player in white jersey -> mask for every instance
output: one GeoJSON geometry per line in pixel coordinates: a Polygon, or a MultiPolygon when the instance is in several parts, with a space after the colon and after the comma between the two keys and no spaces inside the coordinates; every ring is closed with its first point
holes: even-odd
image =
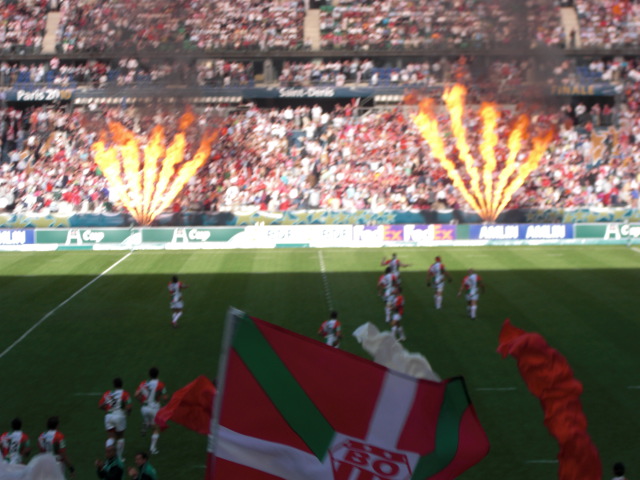
{"type": "Polygon", "coordinates": [[[41,453],[49,453],[55,456],[56,459],[59,463],[62,471],[64,474],[65,465],[71,475],[73,475],[75,470],[67,456],[66,451],[66,441],[64,436],[58,429],[59,421],[58,417],[49,417],[47,424],[47,430],[38,437],[38,445],[41,453]]]}
{"type": "Polygon", "coordinates": [[[479,274],[475,273],[473,269],[469,269],[468,274],[463,279],[460,288],[458,292],[458,296],[461,296],[462,292],[466,290],[467,312],[471,319],[476,319],[477,308],[477,304],[480,294],[484,292],[485,287],[482,279],[479,274]]]}
{"type": "Polygon", "coordinates": [[[107,441],[111,440],[115,442],[118,456],[122,461],[123,457],[125,443],[124,434],[127,423],[127,416],[131,411],[131,398],[128,392],[123,390],[123,383],[121,378],[114,378],[113,383],[114,389],[104,393],[99,402],[99,408],[106,412],[104,422],[108,437],[107,441]]]}
{"type": "Polygon", "coordinates": [[[441,309],[443,300],[443,292],[445,284],[445,280],[452,281],[452,278],[446,269],[439,256],[436,256],[433,264],[429,268],[427,274],[427,287],[433,286],[434,290],[434,301],[436,309],[441,309]]]}
{"type": "Polygon", "coordinates": [[[11,423],[11,430],[0,435],[0,449],[2,452],[3,460],[10,464],[24,464],[31,451],[29,437],[21,431],[22,423],[19,418],[14,418],[11,423]]]}
{"type": "Polygon", "coordinates": [[[396,298],[397,288],[398,287],[394,286],[386,297],[385,306],[385,323],[392,323],[392,319],[394,311],[394,308],[396,304],[396,298]]]}
{"type": "Polygon", "coordinates": [[[172,311],[172,325],[175,329],[178,325],[178,319],[182,316],[183,310],[184,305],[183,300],[182,290],[189,287],[187,285],[179,281],[177,276],[173,276],[172,281],[168,284],[168,288],[171,298],[170,307],[172,311]]]}
{"type": "Polygon", "coordinates": [[[160,433],[160,428],[156,425],[155,420],[156,415],[161,407],[161,402],[167,401],[167,394],[165,384],[158,379],[159,371],[156,367],[152,367],[149,371],[149,379],[140,383],[135,393],[135,397],[142,402],[141,412],[143,419],[142,435],[146,434],[147,429],[152,428],[153,430],[151,437],[150,454],[158,454],[157,445],[160,433]]]}
{"type": "Polygon", "coordinates": [[[390,259],[386,259],[384,256],[381,262],[381,266],[386,266],[390,268],[392,273],[399,279],[400,273],[400,268],[410,267],[410,264],[405,264],[400,261],[396,253],[393,253],[390,259]]]}
{"type": "Polygon", "coordinates": [[[318,330],[319,335],[325,338],[326,344],[333,347],[338,348],[342,337],[341,328],[341,324],[338,319],[338,315],[337,311],[331,311],[329,320],[323,322],[318,330]]]}
{"type": "Polygon", "coordinates": [[[401,322],[403,317],[405,301],[404,296],[402,292],[402,288],[398,286],[395,290],[393,297],[393,301],[391,305],[391,331],[395,338],[401,341],[407,340],[406,339],[405,333],[401,322]]]}
{"type": "Polygon", "coordinates": [[[386,304],[388,296],[392,294],[394,290],[398,283],[397,276],[391,272],[391,267],[386,267],[384,274],[380,276],[377,286],[378,288],[378,294],[386,304]]]}

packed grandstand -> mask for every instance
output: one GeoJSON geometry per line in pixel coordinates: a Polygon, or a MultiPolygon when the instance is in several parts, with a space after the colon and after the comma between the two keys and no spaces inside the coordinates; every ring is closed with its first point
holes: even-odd
{"type": "MultiPolygon", "coordinates": [[[[554,128],[554,137],[538,165],[506,208],[638,207],[640,147],[640,3],[635,1],[596,0],[504,2],[465,0],[337,0],[321,2],[235,0],[223,1],[191,0],[2,0],[0,75],[1,115],[0,212],[58,214],[121,212],[125,208],[93,158],[92,147],[109,121],[117,121],[144,139],[152,125],[164,125],[170,133],[187,107],[197,116],[186,135],[190,146],[212,125],[220,132],[206,161],[173,202],[172,211],[296,210],[301,209],[355,210],[468,209],[467,203],[415,126],[416,98],[440,96],[454,82],[468,86],[470,107],[484,101],[499,102],[501,115],[496,131],[503,139],[521,113],[529,114],[536,129],[554,128]]],[[[478,139],[482,125],[470,114],[464,120],[469,139],[478,139]]],[[[437,110],[442,132],[451,129],[446,111],[437,110]]],[[[496,146],[497,161],[504,164],[506,145],[496,146]]],[[[449,151],[455,155],[454,138],[446,138],[449,151]]]]}

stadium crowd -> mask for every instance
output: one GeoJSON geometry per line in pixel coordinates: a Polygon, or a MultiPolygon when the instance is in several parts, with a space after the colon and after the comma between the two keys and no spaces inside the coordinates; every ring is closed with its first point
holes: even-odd
{"type": "MultiPolygon", "coordinates": [[[[43,0],[2,0],[0,43],[3,53],[15,55],[38,53],[42,51],[48,12],[60,10],[60,20],[57,26],[55,45],[58,53],[89,53],[113,51],[181,51],[256,50],[261,51],[310,49],[311,43],[304,33],[304,23],[307,6],[303,0],[272,0],[265,2],[250,0],[230,0],[211,2],[204,0],[105,0],[100,2],[43,0]]],[[[578,38],[582,47],[612,48],[639,44],[640,4],[616,0],[578,0],[559,3],[575,6],[579,29],[566,34],[561,23],[560,4],[554,0],[528,0],[522,5],[507,1],[483,2],[472,0],[439,0],[432,2],[417,2],[405,0],[335,0],[321,8],[319,27],[321,49],[377,50],[410,50],[442,47],[462,49],[475,48],[485,49],[511,45],[576,47],[578,38]]]]}
{"type": "Polygon", "coordinates": [[[640,44],[640,5],[636,2],[613,0],[574,0],[580,27],[580,35],[582,46],[589,47],[595,46],[609,48],[640,44]]]}
{"type": "Polygon", "coordinates": [[[192,51],[235,50],[290,50],[303,48],[303,26],[305,10],[302,2],[296,0],[257,2],[253,0],[232,0],[211,2],[202,0],[144,0],[140,1],[124,0],[106,0],[96,4],[92,2],[64,2],[61,9],[62,16],[57,35],[57,48],[60,53],[81,52],[100,52],[118,50],[192,51]]]}
{"type": "MultiPolygon", "coordinates": [[[[201,109],[190,137],[194,146],[207,125],[221,125],[223,134],[216,144],[209,161],[187,185],[173,208],[206,211],[249,208],[275,211],[300,208],[355,209],[466,208],[460,193],[455,190],[412,121],[415,106],[363,113],[354,102],[326,112],[319,105],[263,109],[251,104],[227,115],[211,106],[201,109]]],[[[147,125],[161,124],[175,128],[178,113],[153,107],[92,106],[84,110],[37,106],[22,110],[9,107],[2,108],[3,159],[0,175],[0,208],[21,212],[69,212],[117,211],[122,208],[92,160],[91,147],[106,120],[118,120],[145,138],[147,125]]],[[[624,102],[614,108],[596,103],[589,108],[583,103],[534,114],[533,125],[557,127],[557,135],[540,165],[510,202],[510,207],[555,207],[637,205],[640,150],[639,82],[628,64],[621,77],[625,81],[624,102]],[[606,133],[600,142],[593,128],[611,122],[614,114],[618,117],[619,133],[606,133]]],[[[525,107],[517,105],[503,111],[499,132],[502,139],[514,119],[525,107]]],[[[466,120],[472,145],[479,136],[480,122],[471,115],[466,120]]],[[[447,130],[448,117],[441,109],[442,132],[447,130]]],[[[498,159],[504,158],[504,147],[498,147],[498,159]]],[[[451,155],[455,155],[451,138],[447,139],[451,155]]]]}
{"type": "Polygon", "coordinates": [[[0,4],[2,8],[0,14],[0,43],[2,50],[2,54],[16,54],[20,55],[36,53],[40,52],[46,25],[46,16],[48,9],[48,0],[3,0],[0,4]]]}

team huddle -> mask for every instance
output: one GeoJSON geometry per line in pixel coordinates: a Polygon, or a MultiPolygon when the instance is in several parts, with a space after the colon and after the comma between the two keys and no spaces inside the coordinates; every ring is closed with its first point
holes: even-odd
{"type": "MultiPolygon", "coordinates": [[[[383,258],[380,265],[386,268],[384,272],[377,281],[378,296],[384,301],[384,310],[385,322],[390,325],[391,333],[399,342],[407,339],[402,325],[405,303],[401,282],[400,269],[412,266],[401,262],[394,252],[389,259],[383,258]]],[[[436,256],[433,263],[427,269],[426,287],[433,288],[434,305],[436,310],[442,309],[443,303],[443,294],[446,283],[450,283],[454,280],[447,270],[440,256],[436,256]]],[[[462,280],[457,295],[461,296],[464,292],[467,305],[467,315],[472,319],[476,319],[479,297],[485,287],[481,276],[470,268],[462,280]]],[[[336,311],[332,311],[329,320],[324,321],[318,330],[318,334],[324,338],[327,345],[338,348],[342,338],[341,325],[336,311]]]]}

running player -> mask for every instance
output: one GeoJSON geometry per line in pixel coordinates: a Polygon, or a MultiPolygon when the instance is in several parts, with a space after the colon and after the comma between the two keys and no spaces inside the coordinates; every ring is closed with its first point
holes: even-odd
{"type": "Polygon", "coordinates": [[[182,315],[184,306],[183,301],[182,290],[183,290],[189,287],[185,284],[180,282],[177,276],[173,276],[171,281],[168,285],[168,289],[171,296],[171,300],[170,307],[172,311],[172,325],[175,329],[178,325],[178,320],[182,315]]]}
{"type": "Polygon", "coordinates": [[[123,457],[125,444],[124,433],[126,429],[127,417],[131,411],[131,398],[128,392],[123,389],[123,382],[121,378],[115,378],[113,381],[113,389],[105,392],[99,402],[99,408],[106,412],[104,422],[108,437],[108,441],[111,439],[115,440],[117,454],[121,461],[124,461],[123,457]]]}
{"type": "Polygon", "coordinates": [[[436,309],[441,309],[443,300],[443,292],[445,284],[445,280],[452,281],[452,278],[446,269],[439,256],[436,256],[433,264],[429,268],[427,274],[427,287],[433,286],[434,290],[434,301],[436,309]]]}
{"type": "Polygon", "coordinates": [[[161,407],[161,402],[167,401],[167,391],[164,383],[158,379],[159,371],[156,367],[152,367],[149,371],[149,379],[141,382],[136,391],[135,396],[142,404],[141,411],[143,419],[142,434],[146,434],[147,429],[152,429],[150,449],[150,454],[158,454],[157,444],[160,433],[160,429],[155,422],[155,417],[158,411],[161,407]]]}
{"type": "Polygon", "coordinates": [[[401,323],[403,315],[404,310],[405,300],[401,287],[397,287],[394,297],[392,308],[391,327],[391,331],[395,338],[401,341],[407,340],[401,323]]]}
{"type": "Polygon", "coordinates": [[[338,319],[338,314],[335,310],[330,313],[330,319],[323,322],[320,327],[318,331],[319,335],[325,338],[326,344],[333,347],[338,348],[342,338],[341,329],[341,324],[338,319]]]}
{"type": "Polygon", "coordinates": [[[31,451],[29,437],[21,431],[22,423],[19,418],[14,418],[11,423],[11,431],[3,433],[0,437],[0,447],[2,451],[2,456],[4,457],[4,461],[10,464],[23,464],[31,451]]]}
{"type": "Polygon", "coordinates": [[[388,296],[392,294],[394,289],[398,283],[398,280],[396,275],[391,272],[391,267],[386,267],[384,274],[380,276],[377,286],[378,288],[378,294],[386,304],[388,296]]]}
{"type": "Polygon", "coordinates": [[[405,264],[400,261],[396,253],[393,253],[390,259],[383,258],[381,262],[381,266],[387,266],[391,268],[391,272],[399,278],[400,272],[400,268],[410,267],[410,264],[405,264]]]}
{"type": "Polygon", "coordinates": [[[467,312],[471,319],[476,319],[477,305],[480,293],[484,293],[485,287],[482,279],[480,275],[476,273],[473,269],[469,269],[468,273],[462,281],[460,288],[458,292],[458,296],[461,296],[462,292],[466,290],[467,312]]]}
{"type": "Polygon", "coordinates": [[[58,417],[52,416],[47,421],[47,430],[38,436],[38,445],[41,453],[49,453],[53,455],[59,463],[63,472],[65,467],[68,469],[69,473],[73,476],[75,470],[67,456],[66,451],[66,444],[64,435],[58,430],[59,421],[58,417]]]}

